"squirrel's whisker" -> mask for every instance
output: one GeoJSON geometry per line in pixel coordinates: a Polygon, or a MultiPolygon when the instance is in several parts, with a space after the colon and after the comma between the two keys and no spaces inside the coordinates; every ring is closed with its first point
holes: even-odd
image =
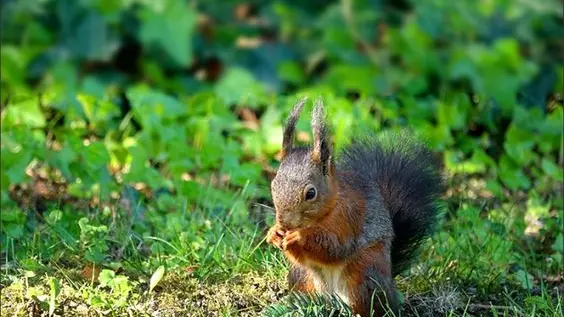
{"type": "Polygon", "coordinates": [[[259,203],[255,203],[252,205],[263,207],[270,210],[275,211],[275,208],[264,204],[259,203]]]}

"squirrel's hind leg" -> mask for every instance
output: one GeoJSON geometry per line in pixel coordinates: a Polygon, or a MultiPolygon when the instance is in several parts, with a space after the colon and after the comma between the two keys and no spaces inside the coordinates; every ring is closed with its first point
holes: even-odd
{"type": "Polygon", "coordinates": [[[287,278],[289,286],[291,291],[306,292],[312,292],[316,290],[314,284],[313,279],[310,274],[306,269],[301,267],[297,265],[292,265],[289,270],[287,278]]]}
{"type": "Polygon", "coordinates": [[[367,317],[399,316],[399,308],[398,301],[393,281],[391,279],[378,277],[373,275],[363,282],[358,289],[359,295],[356,300],[351,303],[354,312],[367,317]]]}
{"type": "Polygon", "coordinates": [[[349,264],[346,269],[347,282],[350,291],[351,307],[355,313],[365,317],[398,316],[399,308],[395,285],[391,272],[391,264],[384,247],[380,244],[364,250],[360,253],[357,259],[349,264]]]}

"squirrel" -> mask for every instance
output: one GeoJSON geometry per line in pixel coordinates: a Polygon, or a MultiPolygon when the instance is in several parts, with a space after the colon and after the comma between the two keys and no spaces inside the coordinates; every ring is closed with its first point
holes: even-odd
{"type": "Polygon", "coordinates": [[[289,115],[284,129],[280,165],[271,183],[271,192],[276,214],[276,222],[266,233],[266,242],[284,251],[285,256],[291,263],[287,278],[291,291],[337,294],[354,312],[363,316],[382,316],[387,312],[399,313],[400,305],[395,288],[394,277],[408,268],[417,256],[423,239],[432,234],[442,214],[442,196],[444,185],[438,162],[428,148],[406,132],[396,133],[388,141],[371,134],[357,138],[341,151],[338,156],[333,154],[321,98],[316,99],[312,113],[313,144],[309,146],[293,146],[296,122],[308,97],[298,101],[289,115]]]}

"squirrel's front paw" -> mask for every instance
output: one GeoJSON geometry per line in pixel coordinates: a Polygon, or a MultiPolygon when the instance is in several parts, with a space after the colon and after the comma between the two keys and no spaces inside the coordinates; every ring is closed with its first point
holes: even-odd
{"type": "Polygon", "coordinates": [[[282,248],[282,242],[285,235],[285,231],[281,229],[281,227],[277,224],[274,225],[274,226],[270,228],[267,234],[266,239],[267,243],[271,244],[278,248],[282,248]]]}
{"type": "Polygon", "coordinates": [[[294,230],[296,231],[291,231],[287,232],[283,239],[282,244],[282,249],[285,250],[290,246],[296,244],[300,246],[304,245],[305,240],[302,234],[299,230],[294,230]]]}

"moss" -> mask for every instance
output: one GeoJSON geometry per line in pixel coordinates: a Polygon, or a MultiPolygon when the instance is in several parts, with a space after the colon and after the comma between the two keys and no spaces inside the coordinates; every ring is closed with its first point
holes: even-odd
{"type": "MultiPolygon", "coordinates": [[[[61,291],[57,298],[56,314],[86,316],[102,314],[107,316],[127,314],[138,316],[169,316],[173,315],[182,316],[219,316],[223,314],[242,316],[257,316],[263,308],[270,303],[275,302],[285,295],[285,281],[281,280],[269,275],[261,275],[257,272],[251,272],[237,275],[222,281],[201,281],[186,274],[171,273],[166,275],[150,295],[146,293],[146,288],[140,283],[134,288],[125,307],[114,307],[111,297],[99,298],[112,292],[100,288],[89,283],[79,284],[74,287],[61,279],[61,291]]],[[[23,279],[13,283],[1,290],[2,316],[28,316],[29,314],[48,315],[48,298],[49,290],[47,279],[43,278],[26,285],[23,279]]]]}

